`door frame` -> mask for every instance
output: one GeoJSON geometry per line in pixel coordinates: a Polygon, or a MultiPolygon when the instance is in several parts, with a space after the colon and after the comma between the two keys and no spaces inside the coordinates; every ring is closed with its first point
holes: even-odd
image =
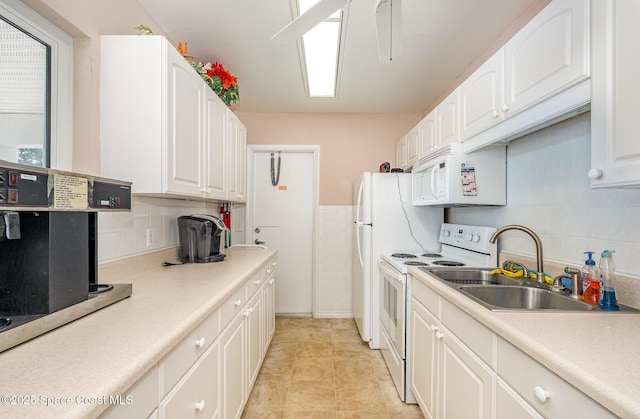
{"type": "Polygon", "coordinates": [[[320,145],[259,145],[247,144],[247,151],[247,193],[245,221],[245,243],[252,244],[253,208],[254,202],[253,189],[254,161],[255,153],[278,151],[290,153],[313,153],[313,189],[312,194],[313,198],[312,219],[312,316],[315,318],[318,314],[318,300],[319,296],[318,291],[319,265],[319,197],[320,165],[320,145]]]}

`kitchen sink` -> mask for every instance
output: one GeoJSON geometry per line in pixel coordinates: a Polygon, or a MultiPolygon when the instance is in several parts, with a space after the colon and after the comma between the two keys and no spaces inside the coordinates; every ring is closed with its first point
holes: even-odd
{"type": "Polygon", "coordinates": [[[459,290],[481,304],[493,310],[556,310],[565,311],[569,310],[588,311],[594,311],[596,307],[587,303],[564,296],[556,292],[544,289],[524,286],[508,286],[501,285],[492,287],[480,286],[460,286],[459,290]]]}
{"type": "Polygon", "coordinates": [[[446,284],[476,302],[493,311],[557,311],[615,313],[640,313],[640,310],[621,305],[619,311],[611,311],[601,310],[596,306],[571,298],[569,291],[552,291],[550,286],[545,283],[539,283],[534,280],[526,279],[516,279],[500,274],[491,275],[492,268],[442,268],[420,267],[424,272],[446,284]]]}

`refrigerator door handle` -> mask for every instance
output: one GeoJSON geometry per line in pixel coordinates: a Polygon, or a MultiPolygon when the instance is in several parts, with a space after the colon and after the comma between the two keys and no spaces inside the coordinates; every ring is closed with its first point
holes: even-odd
{"type": "Polygon", "coordinates": [[[360,240],[360,230],[359,232],[360,227],[367,225],[367,224],[363,222],[359,219],[362,201],[364,182],[364,178],[360,184],[357,198],[356,207],[356,218],[355,222],[356,226],[356,237],[358,257],[360,262],[361,267],[364,267],[364,262],[362,256],[362,250],[360,240]]]}

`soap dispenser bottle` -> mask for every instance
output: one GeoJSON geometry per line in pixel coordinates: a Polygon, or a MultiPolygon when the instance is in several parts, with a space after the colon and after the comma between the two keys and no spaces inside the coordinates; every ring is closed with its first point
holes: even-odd
{"type": "Polygon", "coordinates": [[[588,255],[588,259],[586,260],[581,272],[582,294],[582,299],[590,304],[597,305],[600,297],[600,276],[595,262],[592,257],[594,253],[591,251],[583,252],[588,255]]]}
{"type": "Polygon", "coordinates": [[[602,253],[599,267],[600,271],[600,289],[599,308],[603,310],[620,310],[616,300],[615,267],[612,255],[616,252],[613,250],[604,250],[602,253]]]}

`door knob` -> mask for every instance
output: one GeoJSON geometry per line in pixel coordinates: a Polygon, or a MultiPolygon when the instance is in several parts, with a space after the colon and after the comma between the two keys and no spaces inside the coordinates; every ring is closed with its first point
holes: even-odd
{"type": "Polygon", "coordinates": [[[262,245],[266,243],[263,241],[258,240],[260,239],[255,239],[254,243],[257,245],[262,245]]]}

